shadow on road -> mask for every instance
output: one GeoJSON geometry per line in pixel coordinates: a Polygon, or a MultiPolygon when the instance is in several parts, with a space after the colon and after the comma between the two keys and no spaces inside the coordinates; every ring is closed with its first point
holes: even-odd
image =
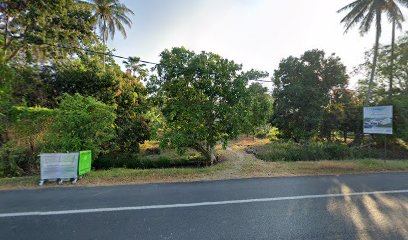
{"type": "MultiPolygon", "coordinates": [[[[338,218],[353,225],[352,227],[355,229],[355,239],[408,239],[408,198],[401,195],[394,195],[376,194],[374,195],[365,195],[361,197],[344,196],[343,198],[331,198],[328,202],[326,207],[328,211],[333,217],[338,218]]],[[[344,194],[354,192],[351,188],[345,184],[337,181],[338,186],[344,194]]]]}

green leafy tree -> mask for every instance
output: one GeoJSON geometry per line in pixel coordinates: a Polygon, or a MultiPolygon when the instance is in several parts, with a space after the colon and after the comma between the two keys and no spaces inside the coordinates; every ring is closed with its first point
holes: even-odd
{"type": "Polygon", "coordinates": [[[347,142],[348,134],[349,132],[353,132],[355,137],[356,143],[357,144],[361,138],[361,134],[362,118],[362,110],[361,106],[359,99],[354,91],[342,88],[338,88],[340,89],[335,89],[331,92],[329,105],[326,106],[324,111],[323,118],[321,126],[320,135],[321,137],[326,138],[330,141],[334,140],[333,139],[334,132],[341,132],[343,136],[344,142],[347,142]]]}
{"type": "Polygon", "coordinates": [[[13,69],[1,62],[0,63],[0,146],[4,144],[4,143],[8,141],[8,137],[7,128],[10,123],[10,118],[9,113],[14,103],[11,94],[12,86],[11,84],[14,77],[14,73],[13,69]]]}
{"type": "Polygon", "coordinates": [[[393,126],[394,134],[391,136],[395,139],[399,138],[406,142],[407,144],[408,140],[408,94],[400,94],[402,95],[397,95],[392,98],[391,100],[387,99],[382,102],[380,102],[380,104],[385,105],[393,105],[393,112],[394,117],[393,122],[393,126]]]}
{"type": "MultiPolygon", "coordinates": [[[[392,72],[394,82],[393,84],[392,91],[393,95],[408,94],[408,35],[406,34],[397,40],[394,50],[392,50],[392,46],[388,45],[380,47],[378,55],[377,80],[373,85],[372,90],[372,98],[373,102],[378,103],[388,97],[389,95],[385,94],[389,91],[389,77],[392,72]],[[392,51],[394,51],[394,59],[393,63],[390,62],[389,57],[392,51]]],[[[369,75],[371,68],[371,64],[370,59],[373,55],[373,51],[367,51],[365,54],[364,63],[360,64],[355,70],[355,74],[365,76],[369,75]]],[[[366,93],[368,89],[368,82],[364,79],[359,80],[358,90],[362,93],[366,93]]]]}
{"type": "Polygon", "coordinates": [[[390,21],[401,24],[399,23],[404,19],[403,15],[397,3],[398,2],[407,6],[408,2],[407,0],[357,0],[353,2],[340,9],[338,12],[348,11],[347,15],[340,22],[345,24],[345,32],[346,32],[356,25],[359,25],[359,30],[362,35],[368,32],[374,20],[375,21],[376,33],[374,48],[374,52],[373,56],[371,74],[370,73],[368,92],[367,90],[366,105],[368,106],[371,96],[373,86],[377,63],[378,58],[379,42],[381,36],[382,28],[381,24],[382,16],[385,13],[390,21]]]}
{"type": "Polygon", "coordinates": [[[63,95],[63,97],[54,117],[53,121],[49,127],[49,131],[46,137],[45,143],[42,149],[45,152],[64,152],[69,151],[92,150],[93,157],[97,157],[101,152],[102,154],[105,150],[103,146],[109,143],[115,137],[114,122],[116,117],[115,108],[98,101],[91,97],[84,97],[78,94],[72,95],[63,95]]]}
{"type": "Polygon", "coordinates": [[[146,91],[140,79],[123,73],[118,65],[114,64],[112,59],[108,58],[112,63],[106,66],[106,71],[99,71],[103,66],[100,56],[96,56],[80,54],[78,58],[61,61],[56,61],[49,65],[44,66],[38,65],[24,65],[18,66],[12,85],[14,101],[19,104],[30,106],[43,106],[54,108],[58,106],[57,99],[61,97],[65,94],[73,95],[78,93],[84,96],[90,96],[109,105],[117,105],[116,111],[117,117],[115,121],[116,138],[111,145],[114,151],[138,152],[139,144],[148,139],[150,135],[149,122],[145,116],[148,110],[146,98],[146,91]]]}
{"type": "MultiPolygon", "coordinates": [[[[126,33],[124,25],[127,25],[130,29],[132,22],[128,15],[129,14],[134,15],[133,11],[128,8],[117,0],[90,0],[88,1],[80,1],[91,10],[97,20],[97,26],[98,26],[104,47],[106,48],[106,42],[109,36],[113,39],[117,28],[123,36],[126,37],[126,33]]],[[[105,64],[105,54],[103,58],[105,64]]]]}
{"type": "Polygon", "coordinates": [[[45,72],[47,71],[48,67],[42,65],[32,64],[13,64],[13,68],[14,72],[13,78],[11,82],[11,88],[10,92],[12,96],[14,104],[18,105],[31,107],[40,106],[50,106],[50,102],[55,102],[51,98],[52,94],[49,94],[54,91],[51,85],[46,82],[43,77],[45,72]]]}
{"type": "Polygon", "coordinates": [[[64,61],[59,61],[55,62],[50,66],[44,67],[41,74],[45,85],[49,90],[51,107],[56,105],[56,99],[66,93],[71,95],[78,93],[84,96],[91,96],[107,104],[115,104],[115,98],[118,94],[121,78],[124,74],[117,65],[109,64],[104,72],[99,70],[103,68],[103,64],[100,60],[100,56],[82,55],[77,59],[68,59],[64,61]]]}
{"type": "Polygon", "coordinates": [[[64,57],[68,54],[73,54],[78,52],[77,48],[94,42],[95,38],[93,31],[94,21],[90,11],[83,8],[73,0],[39,0],[35,1],[23,0],[3,0],[0,4],[0,34],[2,38],[3,44],[1,44],[2,52],[2,58],[7,62],[12,60],[31,61],[38,59],[46,60],[52,58],[59,58],[64,57]]]}
{"type": "Polygon", "coordinates": [[[338,88],[343,88],[347,85],[348,77],[346,73],[346,68],[341,62],[339,58],[334,55],[327,57],[323,51],[316,50],[307,51],[299,58],[292,56],[282,60],[274,74],[273,80],[274,84],[273,96],[274,100],[272,122],[282,132],[282,137],[298,141],[312,137],[317,135],[321,124],[325,106],[329,105],[330,95],[331,91],[338,88]]]}
{"type": "Polygon", "coordinates": [[[246,86],[247,82],[253,75],[254,71],[250,73],[241,72],[241,66],[216,54],[204,52],[197,54],[184,48],[174,48],[170,51],[166,50],[161,53],[160,63],[156,67],[157,75],[150,78],[148,86],[156,103],[160,107],[166,122],[161,145],[175,147],[179,149],[190,147],[198,151],[212,163],[216,160],[215,145],[221,141],[226,144],[228,140],[235,138],[240,133],[242,118],[242,101],[246,96],[247,91],[246,86]]]}
{"type": "Polygon", "coordinates": [[[115,141],[118,146],[118,150],[122,152],[135,153],[139,153],[139,144],[143,143],[146,140],[150,139],[150,124],[147,116],[146,115],[149,109],[146,97],[147,93],[145,88],[138,78],[123,74],[119,86],[118,93],[115,99],[117,117],[115,122],[116,126],[116,136],[115,141]]]}
{"type": "Polygon", "coordinates": [[[272,102],[273,104],[272,98],[268,93],[268,88],[264,87],[259,83],[252,83],[248,89],[248,101],[244,105],[242,109],[247,112],[242,116],[244,116],[242,124],[244,128],[244,132],[251,133],[254,137],[257,132],[261,128],[265,127],[269,121],[272,113],[272,102]]]}

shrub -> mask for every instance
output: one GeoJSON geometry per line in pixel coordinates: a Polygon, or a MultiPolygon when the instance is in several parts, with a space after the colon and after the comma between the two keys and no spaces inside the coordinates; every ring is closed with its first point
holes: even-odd
{"type": "Polygon", "coordinates": [[[43,141],[43,137],[48,125],[52,119],[53,111],[46,108],[39,108],[23,107],[12,107],[7,114],[8,119],[8,123],[6,131],[7,141],[5,144],[0,147],[0,176],[19,176],[23,174],[30,174],[37,173],[39,169],[39,163],[37,155],[39,154],[39,146],[43,141]]]}
{"type": "Polygon", "coordinates": [[[95,158],[99,153],[104,152],[103,144],[108,144],[110,140],[114,138],[115,130],[114,132],[115,108],[98,101],[91,97],[84,97],[78,94],[72,96],[66,94],[62,99],[59,107],[56,111],[54,119],[46,136],[46,144],[43,145],[42,150],[46,152],[63,152],[70,151],[91,150],[95,158]]]}
{"type": "MultiPolygon", "coordinates": [[[[256,147],[250,150],[253,153],[259,158],[266,161],[304,161],[327,160],[339,160],[361,158],[380,158],[384,157],[384,150],[372,148],[364,149],[356,147],[350,147],[344,144],[334,143],[316,143],[316,142],[301,144],[291,142],[281,143],[274,142],[267,145],[256,147]]],[[[401,154],[390,152],[386,155],[390,158],[401,158],[401,154]]]]}
{"type": "Polygon", "coordinates": [[[0,177],[5,177],[20,176],[26,173],[32,173],[34,168],[38,168],[38,160],[34,157],[27,153],[27,151],[24,147],[18,146],[14,146],[8,143],[0,147],[0,177]]]}
{"type": "Polygon", "coordinates": [[[408,142],[408,94],[402,94],[397,96],[393,96],[392,101],[386,100],[380,104],[383,105],[393,105],[393,106],[394,114],[393,112],[394,118],[393,122],[394,134],[391,136],[394,138],[400,138],[407,142],[408,142]]]}
{"type": "Polygon", "coordinates": [[[278,137],[280,133],[279,134],[279,129],[275,127],[270,127],[268,133],[266,134],[266,138],[267,138],[271,141],[277,141],[279,138],[278,137]]]}
{"type": "Polygon", "coordinates": [[[200,156],[196,156],[188,157],[186,156],[178,158],[172,158],[165,156],[161,156],[153,158],[151,157],[145,157],[138,154],[116,153],[110,153],[99,156],[95,161],[93,166],[97,169],[125,168],[134,169],[145,169],[158,168],[181,167],[191,167],[204,166],[206,163],[204,159],[200,156]]]}

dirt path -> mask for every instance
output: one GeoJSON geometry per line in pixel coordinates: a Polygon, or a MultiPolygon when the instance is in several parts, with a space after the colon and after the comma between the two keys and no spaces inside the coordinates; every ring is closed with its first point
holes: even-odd
{"type": "Polygon", "coordinates": [[[226,170],[219,171],[214,173],[214,177],[223,179],[224,178],[242,178],[244,173],[247,171],[248,166],[258,165],[262,165],[264,162],[258,159],[252,154],[247,153],[244,149],[242,145],[237,145],[235,144],[226,148],[220,156],[227,166],[226,170]]]}

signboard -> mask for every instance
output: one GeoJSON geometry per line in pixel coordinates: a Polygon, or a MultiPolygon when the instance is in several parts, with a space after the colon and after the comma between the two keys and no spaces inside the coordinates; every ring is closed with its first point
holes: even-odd
{"type": "Polygon", "coordinates": [[[41,168],[41,179],[45,180],[46,179],[64,179],[77,178],[78,168],[78,161],[79,153],[54,153],[52,154],[40,154],[41,168]]]}
{"type": "Polygon", "coordinates": [[[393,134],[392,124],[393,120],[393,106],[379,106],[375,107],[364,107],[364,133],[369,134],[389,134],[389,135],[393,134]]]}

